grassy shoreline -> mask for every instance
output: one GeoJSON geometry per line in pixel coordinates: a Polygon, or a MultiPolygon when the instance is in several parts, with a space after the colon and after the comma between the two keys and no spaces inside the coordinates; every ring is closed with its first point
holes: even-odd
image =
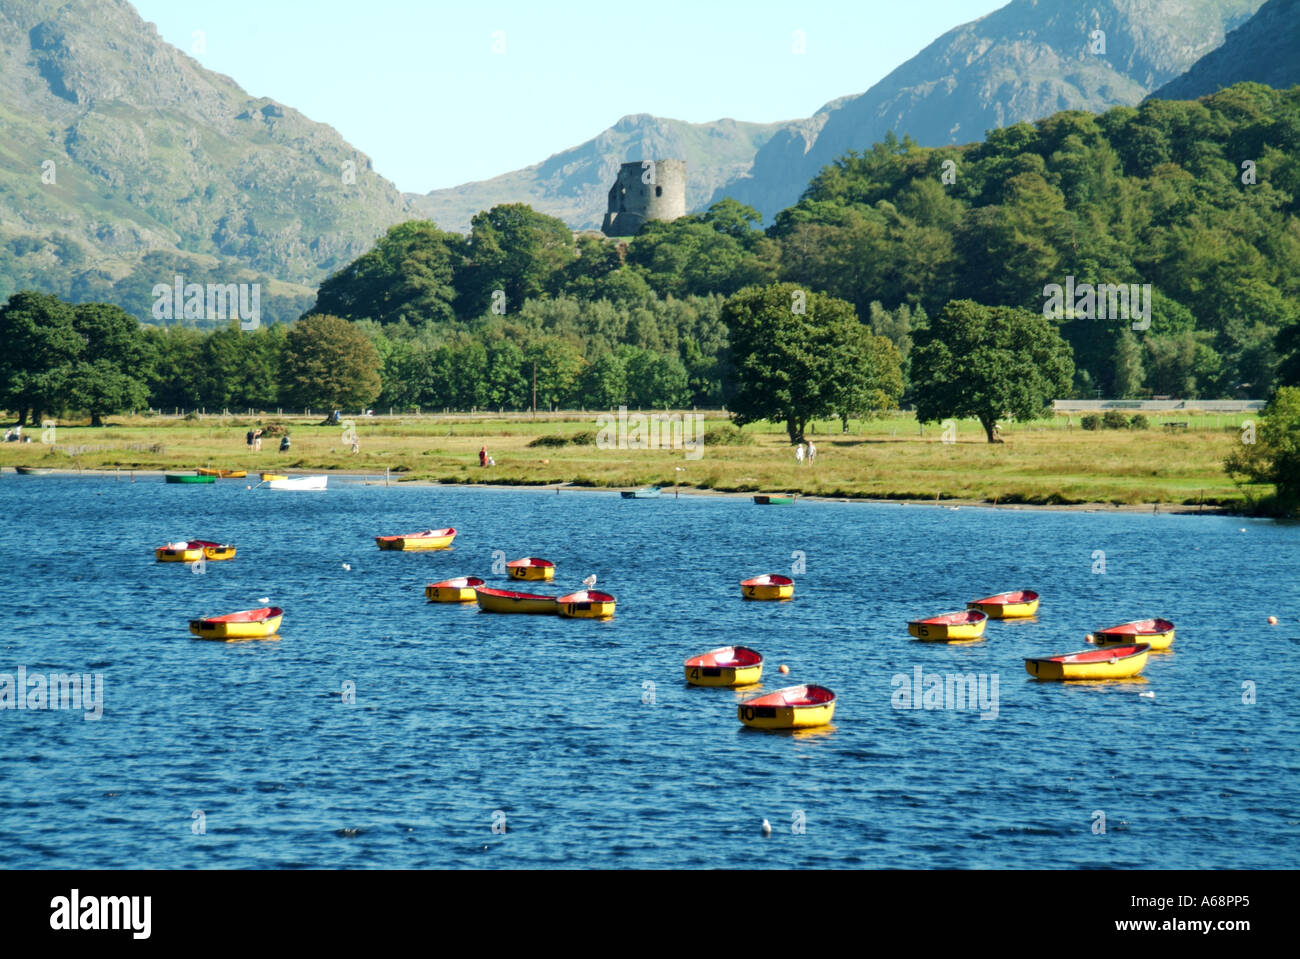
{"type": "MultiPolygon", "coordinates": [[[[299,416],[114,417],[103,427],[58,424],[51,444],[40,442],[41,430],[29,430],[33,443],[0,444],[0,467],[39,466],[66,470],[189,471],[199,467],[276,471],[334,471],[383,475],[388,469],[394,481],[522,487],[629,488],[655,483],[670,489],[677,478],[683,491],[720,493],[787,492],[810,498],[918,503],[1096,508],[1182,507],[1195,510],[1246,509],[1247,496],[1223,473],[1222,460],[1238,439],[1238,416],[1197,417],[1189,431],[1083,431],[1063,417],[1008,428],[1002,444],[988,444],[974,421],[958,421],[955,442],[945,443],[937,426],[922,427],[907,413],[853,424],[845,434],[837,421],[815,423],[809,435],[819,450],[815,463],[797,465],[784,430],[765,423],[745,427],[743,445],[705,445],[694,453],[680,449],[602,449],[589,440],[600,427],[597,412],[542,415],[439,415],[351,418],[361,450],[354,455],[342,427],[299,416]],[[278,438],[266,437],[261,452],[252,452],[244,441],[248,427],[281,422],[291,433],[292,450],[278,452],[278,438]],[[586,433],[588,442],[555,446],[530,446],[541,437],[567,437],[586,433]],[[485,445],[498,465],[479,468],[477,451],[485,445]]],[[[706,432],[729,425],[724,413],[703,413],[706,432]]]]}

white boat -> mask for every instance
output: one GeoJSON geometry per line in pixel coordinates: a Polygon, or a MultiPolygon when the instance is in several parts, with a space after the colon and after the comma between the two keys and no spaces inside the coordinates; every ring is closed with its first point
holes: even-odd
{"type": "Polygon", "coordinates": [[[327,487],[328,475],[306,476],[272,480],[267,483],[268,488],[276,490],[324,491],[327,487]]]}

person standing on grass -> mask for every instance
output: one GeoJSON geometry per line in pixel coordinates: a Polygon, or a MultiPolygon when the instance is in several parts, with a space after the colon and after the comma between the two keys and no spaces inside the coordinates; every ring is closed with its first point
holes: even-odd
{"type": "Polygon", "coordinates": [[[483,445],[479,452],[480,467],[486,467],[488,464],[488,456],[485,445],[483,445]]]}
{"type": "Polygon", "coordinates": [[[805,458],[805,453],[803,444],[801,443],[796,445],[795,450],[795,458],[798,465],[803,465],[805,458]]]}
{"type": "Polygon", "coordinates": [[[254,445],[255,433],[253,429],[249,429],[246,434],[246,444],[251,451],[254,445]]]}
{"type": "Polygon", "coordinates": [[[260,453],[261,447],[262,437],[264,430],[259,428],[253,433],[254,441],[254,450],[260,453]]]}
{"type": "Polygon", "coordinates": [[[807,460],[810,466],[816,457],[816,447],[810,439],[807,443],[807,460]]]}

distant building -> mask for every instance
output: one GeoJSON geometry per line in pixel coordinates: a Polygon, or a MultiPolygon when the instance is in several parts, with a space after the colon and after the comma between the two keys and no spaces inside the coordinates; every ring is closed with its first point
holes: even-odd
{"type": "Polygon", "coordinates": [[[684,160],[665,159],[653,161],[635,161],[622,164],[615,182],[608,193],[608,208],[600,230],[607,236],[633,236],[647,220],[671,221],[686,214],[685,188],[686,165],[684,160]]]}

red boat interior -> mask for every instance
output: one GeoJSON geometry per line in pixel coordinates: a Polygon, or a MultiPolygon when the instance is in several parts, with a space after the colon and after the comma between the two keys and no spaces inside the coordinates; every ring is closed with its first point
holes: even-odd
{"type": "Polygon", "coordinates": [[[998,594],[974,601],[975,604],[984,605],[1008,605],[1032,602],[1040,597],[1038,593],[1028,590],[1022,590],[998,594]]]}
{"type": "Polygon", "coordinates": [[[987,618],[987,614],[977,610],[966,610],[941,615],[920,620],[916,622],[926,624],[959,625],[979,622],[987,618]]]}
{"type": "Polygon", "coordinates": [[[766,707],[824,705],[834,700],[835,696],[832,691],[824,687],[809,685],[785,688],[747,701],[741,706],[766,707]]]}
{"type": "Polygon", "coordinates": [[[686,661],[685,665],[689,667],[744,667],[756,665],[762,662],[762,656],[757,651],[741,646],[717,649],[691,658],[686,661]]]}
{"type": "Polygon", "coordinates": [[[555,602],[557,597],[539,594],[479,587],[476,591],[486,594],[501,597],[516,599],[542,600],[555,602]]]}
{"type": "Polygon", "coordinates": [[[544,559],[529,557],[511,561],[507,563],[507,567],[517,568],[530,567],[554,567],[554,563],[544,559]]]}
{"type": "Polygon", "coordinates": [[[1174,623],[1161,619],[1149,619],[1129,623],[1098,631],[1107,635],[1159,635],[1174,629],[1174,623]]]}
{"type": "Polygon", "coordinates": [[[748,586],[759,586],[768,585],[777,586],[792,585],[794,581],[791,578],[775,574],[768,574],[742,581],[741,585],[748,586]]]}
{"type": "Polygon", "coordinates": [[[432,584],[429,584],[434,587],[457,588],[463,588],[483,586],[485,582],[484,580],[476,577],[459,577],[432,584]]]}
{"type": "Polygon", "coordinates": [[[202,622],[227,623],[250,622],[260,622],[283,614],[282,609],[277,607],[267,607],[251,610],[247,610],[225,615],[205,618],[202,622]]]}
{"type": "Polygon", "coordinates": [[[1053,657],[1048,657],[1045,661],[1065,663],[1080,663],[1103,662],[1135,655],[1147,648],[1143,645],[1132,645],[1085,651],[1053,657]]]}
{"type": "Polygon", "coordinates": [[[577,592],[559,597],[557,601],[564,603],[602,603],[615,602],[615,598],[610,594],[593,590],[582,590],[577,592]]]}

